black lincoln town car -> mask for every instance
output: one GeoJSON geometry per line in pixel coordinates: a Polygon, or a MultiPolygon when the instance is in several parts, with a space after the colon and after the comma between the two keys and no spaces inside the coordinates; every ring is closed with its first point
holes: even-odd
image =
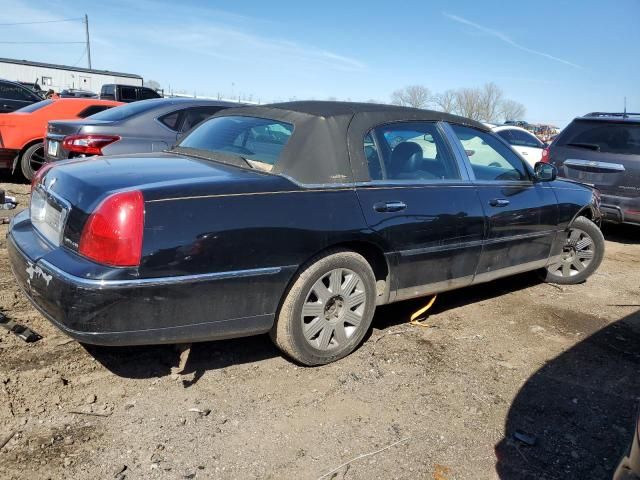
{"type": "Polygon", "coordinates": [[[9,234],[9,253],[14,275],[33,304],[61,330],[83,343],[109,345],[192,342],[267,333],[287,355],[305,365],[325,364],[347,355],[359,345],[370,325],[376,306],[471,285],[530,270],[540,270],[547,281],[564,284],[582,282],[599,267],[604,251],[597,190],[574,182],[557,180],[554,165],[539,164],[533,169],[483,125],[472,120],[438,112],[381,105],[326,102],[297,102],[224,110],[195,128],[173,149],[160,153],[74,159],[41,169],[34,181],[30,209],[14,217],[9,234]]]}

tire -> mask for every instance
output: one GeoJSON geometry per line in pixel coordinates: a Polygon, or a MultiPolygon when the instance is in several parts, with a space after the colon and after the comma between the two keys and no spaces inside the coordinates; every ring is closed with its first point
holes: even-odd
{"type": "Polygon", "coordinates": [[[35,173],[44,163],[44,142],[38,142],[25,150],[22,154],[20,160],[20,165],[22,174],[29,182],[33,177],[35,173]]]}
{"type": "Polygon", "coordinates": [[[352,352],[361,342],[369,328],[376,308],[376,281],[371,267],[364,257],[354,252],[345,250],[332,250],[314,258],[306,264],[296,276],[290,288],[285,294],[270,335],[275,344],[288,356],[299,363],[309,366],[326,364],[344,357],[352,352]]]}
{"type": "Polygon", "coordinates": [[[585,217],[577,217],[567,231],[567,239],[563,251],[563,257],[561,261],[546,267],[544,277],[545,282],[567,285],[582,283],[597,270],[603,260],[605,249],[604,237],[597,225],[585,217]]]}

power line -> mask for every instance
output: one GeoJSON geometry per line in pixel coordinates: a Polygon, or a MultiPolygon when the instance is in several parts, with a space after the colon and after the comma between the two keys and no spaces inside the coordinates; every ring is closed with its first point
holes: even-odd
{"type": "Polygon", "coordinates": [[[87,42],[81,41],[69,41],[65,42],[53,41],[29,41],[25,42],[21,41],[0,41],[0,44],[84,44],[87,42]]]}
{"type": "Polygon", "coordinates": [[[0,23],[0,26],[4,26],[25,25],[39,24],[54,23],[66,22],[73,21],[80,21],[85,19],[82,17],[78,17],[76,18],[72,18],[57,20],[40,21],[26,22],[4,23],[0,23]]]}

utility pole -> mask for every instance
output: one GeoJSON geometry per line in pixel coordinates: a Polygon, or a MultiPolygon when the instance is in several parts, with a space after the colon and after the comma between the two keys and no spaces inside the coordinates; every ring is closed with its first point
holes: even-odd
{"type": "Polygon", "coordinates": [[[89,33],[89,29],[88,16],[89,15],[85,14],[84,19],[85,26],[86,40],[86,47],[88,62],[88,68],[90,69],[92,68],[91,59],[90,40],[89,33]]]}

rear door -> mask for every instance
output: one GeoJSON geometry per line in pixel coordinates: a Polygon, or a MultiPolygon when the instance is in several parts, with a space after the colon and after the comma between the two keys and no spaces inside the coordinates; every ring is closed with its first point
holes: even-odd
{"type": "Polygon", "coordinates": [[[593,185],[606,195],[635,198],[640,197],[640,124],[623,120],[619,121],[583,118],[574,120],[560,135],[551,147],[551,161],[558,169],[561,176],[593,185]]]}
{"type": "Polygon", "coordinates": [[[458,138],[466,156],[487,220],[488,230],[476,277],[476,281],[487,281],[501,276],[545,266],[550,254],[552,244],[557,234],[558,214],[557,200],[552,188],[548,183],[534,182],[531,173],[521,160],[509,147],[493,134],[469,127],[458,125],[451,125],[452,130],[458,138]]]}
{"type": "Polygon", "coordinates": [[[357,192],[367,224],[381,236],[391,254],[392,272],[391,290],[397,293],[390,300],[400,300],[470,284],[476,271],[484,234],[484,214],[480,205],[476,189],[469,179],[465,169],[454,154],[439,124],[434,122],[411,121],[383,124],[371,130],[359,142],[368,166],[370,180],[358,183],[357,192]]]}

